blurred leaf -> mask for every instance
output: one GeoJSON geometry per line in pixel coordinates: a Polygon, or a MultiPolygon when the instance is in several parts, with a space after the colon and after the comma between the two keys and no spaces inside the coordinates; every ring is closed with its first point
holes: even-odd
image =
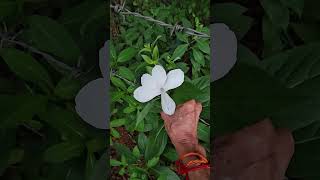
{"type": "Polygon", "coordinates": [[[200,97],[203,93],[203,91],[202,91],[194,85],[188,82],[184,82],[181,86],[174,90],[174,91],[171,97],[172,97],[174,101],[178,104],[181,104],[187,101],[192,99],[199,100],[199,95],[200,97]]]}
{"type": "Polygon", "coordinates": [[[281,4],[282,2],[286,7],[291,9],[301,17],[303,11],[304,5],[304,0],[281,0],[281,4]]]}
{"type": "Polygon", "coordinates": [[[60,80],[54,90],[54,94],[59,97],[63,99],[73,99],[77,94],[81,87],[80,86],[80,82],[79,84],[78,80],[65,77],[60,80]]]}
{"type": "Polygon", "coordinates": [[[153,167],[157,165],[159,161],[159,157],[155,157],[151,159],[147,162],[147,167],[149,168],[153,167]]]}
{"type": "Polygon", "coordinates": [[[163,180],[180,180],[180,177],[173,171],[169,168],[164,166],[160,166],[158,167],[157,167],[154,169],[159,175],[163,177],[163,180]]]}
{"type": "Polygon", "coordinates": [[[96,163],[96,161],[95,157],[93,153],[88,153],[87,156],[86,163],[85,174],[86,178],[84,179],[89,180],[90,180],[96,163]]]}
{"type": "Polygon", "coordinates": [[[253,22],[253,20],[251,17],[243,15],[247,10],[247,8],[238,4],[234,3],[215,3],[211,9],[212,15],[210,16],[214,17],[214,23],[223,23],[230,27],[231,30],[234,31],[238,39],[242,39],[246,33],[247,33],[251,26],[253,22]]]}
{"type": "Polygon", "coordinates": [[[320,29],[320,25],[316,24],[317,23],[311,24],[302,23],[304,24],[298,24],[292,23],[294,24],[291,24],[294,30],[301,39],[306,43],[314,42],[319,41],[320,41],[320,34],[318,33],[320,29]]]}
{"type": "Polygon", "coordinates": [[[266,13],[268,17],[271,21],[273,25],[280,28],[285,29],[288,27],[289,21],[289,10],[278,0],[260,0],[260,2],[266,13]]]}
{"type": "Polygon", "coordinates": [[[77,62],[80,55],[80,50],[79,48],[70,35],[63,26],[54,20],[44,16],[33,15],[28,18],[29,28],[28,32],[35,45],[41,50],[51,53],[63,59],[62,61],[73,65],[77,62]]]}
{"type": "Polygon", "coordinates": [[[109,161],[108,153],[106,151],[95,164],[93,170],[92,168],[92,172],[90,180],[103,180],[107,179],[110,175],[109,175],[107,170],[106,169],[110,168],[109,165],[107,165],[109,161]]]}
{"type": "Polygon", "coordinates": [[[281,40],[280,34],[280,30],[273,24],[272,24],[270,20],[265,16],[264,18],[263,16],[263,35],[264,47],[263,56],[266,57],[277,53],[281,51],[284,46],[281,40]]]}
{"type": "Polygon", "coordinates": [[[133,149],[133,155],[138,158],[142,155],[141,154],[138,147],[139,146],[135,146],[133,149]]]}
{"type": "Polygon", "coordinates": [[[24,150],[22,149],[13,149],[10,154],[10,156],[8,162],[9,165],[13,165],[17,163],[21,162],[24,156],[24,150]]]}
{"type": "Polygon", "coordinates": [[[43,84],[43,83],[48,86],[53,87],[51,79],[46,69],[39,63],[30,55],[18,50],[14,49],[5,49],[1,51],[1,55],[2,57],[8,65],[9,67],[18,77],[23,79],[34,83],[40,85],[41,88],[43,84]]]}
{"type": "Polygon", "coordinates": [[[121,166],[123,163],[114,159],[111,159],[110,161],[110,165],[113,167],[117,166],[121,166]]]}
{"type": "Polygon", "coordinates": [[[197,40],[196,47],[197,47],[203,52],[207,54],[210,54],[210,51],[209,42],[205,41],[197,40]]]}
{"type": "Polygon", "coordinates": [[[53,163],[60,163],[71,159],[79,156],[83,153],[84,147],[82,144],[78,143],[66,142],[61,142],[63,143],[56,144],[50,147],[45,151],[44,155],[44,159],[46,162],[53,163]]]}

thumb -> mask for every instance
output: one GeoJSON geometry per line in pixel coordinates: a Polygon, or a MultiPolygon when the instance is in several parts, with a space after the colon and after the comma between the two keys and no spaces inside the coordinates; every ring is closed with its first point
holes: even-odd
{"type": "Polygon", "coordinates": [[[163,112],[159,113],[161,114],[161,118],[165,121],[166,124],[169,120],[170,122],[171,117],[165,113],[163,112]]]}

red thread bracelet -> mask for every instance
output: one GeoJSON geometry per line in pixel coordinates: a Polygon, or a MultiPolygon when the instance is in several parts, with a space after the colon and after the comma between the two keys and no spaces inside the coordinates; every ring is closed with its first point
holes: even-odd
{"type": "Polygon", "coordinates": [[[176,165],[178,173],[181,175],[186,175],[186,180],[188,180],[188,174],[189,172],[204,169],[209,169],[210,167],[206,158],[200,154],[198,153],[189,153],[182,156],[176,161],[176,165]],[[191,155],[200,157],[200,161],[198,162],[204,163],[197,166],[189,168],[188,166],[184,165],[185,164],[181,161],[186,157],[191,156],[193,156],[191,155]]]}

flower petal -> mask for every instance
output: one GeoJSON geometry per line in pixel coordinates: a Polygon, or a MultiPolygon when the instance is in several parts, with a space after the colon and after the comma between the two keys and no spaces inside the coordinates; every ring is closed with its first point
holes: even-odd
{"type": "Polygon", "coordinates": [[[165,91],[179,87],[184,81],[184,73],[183,71],[179,69],[174,69],[176,70],[172,70],[168,73],[166,81],[163,88],[164,88],[165,91]]]}
{"type": "Polygon", "coordinates": [[[162,88],[166,80],[166,78],[167,78],[165,69],[161,66],[160,65],[156,65],[152,70],[152,77],[155,81],[157,84],[157,86],[159,89],[162,88]]]}
{"type": "Polygon", "coordinates": [[[136,89],[135,88],[134,94],[134,98],[138,101],[143,103],[146,102],[150,101],[150,100],[159,95],[160,95],[160,89],[152,88],[145,86],[141,86],[136,89]]]}
{"type": "Polygon", "coordinates": [[[210,25],[211,39],[211,82],[215,81],[225,76],[232,68],[236,62],[237,58],[237,40],[235,35],[225,24],[218,23],[210,25]]]}
{"type": "Polygon", "coordinates": [[[175,111],[176,105],[172,98],[165,92],[162,92],[161,95],[161,104],[163,112],[169,115],[173,115],[175,111]]]}
{"type": "Polygon", "coordinates": [[[143,76],[141,78],[141,82],[142,86],[148,87],[152,89],[153,88],[157,88],[157,84],[156,82],[150,74],[143,74],[143,76]]]}
{"type": "Polygon", "coordinates": [[[76,106],[75,108],[80,117],[86,122],[91,125],[97,128],[102,129],[108,129],[109,121],[109,105],[108,98],[109,100],[107,84],[103,78],[100,78],[90,82],[86,85],[80,90],[75,98],[76,106]]]}

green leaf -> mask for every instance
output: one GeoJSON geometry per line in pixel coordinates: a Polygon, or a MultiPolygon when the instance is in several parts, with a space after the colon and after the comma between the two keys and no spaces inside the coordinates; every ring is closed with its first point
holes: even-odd
{"type": "Polygon", "coordinates": [[[78,80],[69,78],[70,77],[65,77],[60,80],[54,90],[54,94],[59,97],[63,99],[72,99],[76,96],[80,89],[80,84],[78,80]]]}
{"type": "Polygon", "coordinates": [[[63,61],[69,64],[74,64],[77,62],[80,55],[80,49],[74,41],[71,36],[64,27],[64,26],[60,24],[54,20],[44,16],[35,15],[28,17],[28,21],[29,27],[28,34],[38,49],[48,52],[63,59],[63,61]]]}
{"type": "Polygon", "coordinates": [[[122,50],[118,56],[117,62],[121,62],[119,63],[130,61],[128,60],[132,60],[132,59],[136,54],[137,53],[136,49],[129,47],[131,48],[124,49],[123,52],[122,50]]]}
{"type": "Polygon", "coordinates": [[[119,67],[119,75],[124,78],[131,81],[134,81],[135,79],[134,73],[128,68],[123,66],[119,67]]]}
{"type": "Polygon", "coordinates": [[[113,167],[117,166],[121,166],[123,163],[114,159],[110,159],[110,165],[113,167]]]}
{"type": "Polygon", "coordinates": [[[110,132],[113,137],[116,138],[120,138],[121,136],[119,132],[114,128],[110,128],[110,132]]]}
{"type": "Polygon", "coordinates": [[[171,58],[171,59],[175,61],[177,58],[180,58],[184,55],[188,48],[189,44],[183,44],[181,45],[180,45],[175,49],[171,58]]]}
{"type": "Polygon", "coordinates": [[[163,155],[163,156],[167,158],[172,162],[176,161],[178,158],[179,158],[177,153],[175,149],[170,147],[169,148],[167,147],[163,155]]]}
{"type": "Polygon", "coordinates": [[[110,43],[109,49],[110,47],[110,53],[112,60],[116,60],[117,58],[116,50],[115,49],[114,45],[112,41],[108,42],[110,43]]]}
{"type": "Polygon", "coordinates": [[[210,55],[210,51],[209,42],[208,41],[198,40],[197,41],[197,42],[195,46],[202,51],[202,52],[210,55]]]}
{"type": "Polygon", "coordinates": [[[292,26],[294,30],[297,34],[304,42],[309,43],[313,42],[320,41],[320,34],[318,33],[320,29],[320,25],[316,23],[303,23],[299,24],[293,23],[290,25],[292,26]]]}
{"type": "Polygon", "coordinates": [[[8,17],[13,16],[17,9],[17,2],[8,0],[2,0],[0,3],[0,20],[1,20],[8,17]]]}
{"type": "Polygon", "coordinates": [[[145,155],[144,156],[147,161],[153,158],[153,157],[160,156],[163,152],[167,144],[167,138],[168,138],[166,133],[163,127],[161,127],[161,128],[151,135],[148,139],[145,151],[145,155]]]}
{"type": "Polygon", "coordinates": [[[159,157],[155,157],[153,158],[147,162],[147,167],[150,168],[151,168],[157,165],[159,161],[159,157]]]}
{"type": "Polygon", "coordinates": [[[136,126],[138,126],[139,123],[144,120],[147,115],[151,109],[153,105],[153,101],[152,101],[148,103],[147,104],[140,113],[139,111],[138,113],[136,122],[136,126]]]}
{"type": "Polygon", "coordinates": [[[274,23],[273,25],[267,16],[263,17],[263,31],[264,49],[263,56],[266,57],[277,53],[281,51],[284,46],[281,40],[279,28],[278,30],[274,23]]]}
{"type": "Polygon", "coordinates": [[[117,127],[125,125],[126,121],[126,119],[123,118],[119,119],[111,120],[110,125],[110,127],[117,127]]]}
{"type": "Polygon", "coordinates": [[[144,60],[147,64],[154,64],[154,62],[149,56],[145,55],[141,55],[144,60]]]}
{"type": "Polygon", "coordinates": [[[107,163],[109,159],[109,153],[105,152],[95,164],[93,169],[92,172],[90,180],[103,180],[107,179],[108,175],[108,172],[106,170],[107,168],[111,168],[107,165],[107,163]]]}
{"type": "Polygon", "coordinates": [[[133,155],[138,158],[142,155],[141,154],[138,147],[139,146],[135,146],[133,149],[133,155]]]}
{"type": "Polygon", "coordinates": [[[274,25],[280,28],[285,29],[288,27],[289,21],[289,10],[278,0],[260,0],[260,2],[266,13],[270,19],[273,25],[274,25]]]}
{"type": "Polygon", "coordinates": [[[142,150],[140,151],[145,152],[145,150],[147,143],[147,137],[144,133],[140,132],[138,136],[138,144],[139,150],[142,150]]]}
{"type": "Polygon", "coordinates": [[[202,66],[206,65],[205,64],[205,60],[203,54],[201,52],[194,48],[192,52],[193,54],[193,56],[196,62],[200,64],[202,66]]]}
{"type": "Polygon", "coordinates": [[[154,170],[156,171],[154,172],[158,172],[156,173],[160,175],[158,176],[162,176],[163,180],[180,180],[180,177],[173,171],[169,168],[164,166],[160,166],[153,169],[154,170]]]}
{"type": "Polygon", "coordinates": [[[122,144],[116,143],[114,143],[113,148],[115,148],[116,151],[118,155],[123,155],[126,159],[128,163],[128,164],[132,164],[132,163],[136,162],[137,159],[130,150],[129,148],[122,144]]]}
{"type": "Polygon", "coordinates": [[[179,32],[177,32],[176,35],[179,40],[183,42],[188,43],[188,36],[186,34],[179,32]]]}
{"type": "Polygon", "coordinates": [[[291,9],[301,17],[302,15],[303,10],[304,6],[304,0],[281,0],[281,3],[285,5],[286,7],[291,9]]]}
{"type": "Polygon", "coordinates": [[[116,77],[113,77],[113,75],[110,79],[112,84],[117,87],[123,90],[126,90],[127,88],[124,82],[120,79],[116,77]]]}
{"type": "Polygon", "coordinates": [[[271,75],[275,77],[282,83],[288,87],[292,88],[301,84],[305,81],[313,78],[320,75],[320,60],[319,62],[320,54],[319,50],[320,46],[320,43],[313,43],[294,48],[275,55],[262,61],[260,65],[263,69],[271,75]]]}
{"type": "Polygon", "coordinates": [[[152,58],[153,57],[152,59],[155,61],[158,61],[159,57],[159,53],[158,46],[155,46],[153,50],[152,58]]]}
{"type": "Polygon", "coordinates": [[[106,138],[97,137],[95,138],[94,138],[86,142],[86,146],[89,153],[93,153],[98,152],[106,148],[107,144],[106,142],[106,138]]]}
{"type": "Polygon", "coordinates": [[[320,158],[318,153],[320,149],[319,142],[320,144],[320,140],[315,140],[310,142],[301,144],[295,146],[295,152],[288,168],[287,172],[288,176],[292,177],[293,178],[295,177],[300,178],[305,177],[320,176],[320,173],[316,165],[320,163],[320,158]]]}
{"type": "Polygon", "coordinates": [[[96,163],[96,161],[95,157],[93,153],[89,153],[87,154],[86,165],[85,172],[86,180],[90,180],[91,177],[96,163]]]}
{"type": "Polygon", "coordinates": [[[200,122],[199,121],[198,128],[198,138],[203,141],[207,143],[210,143],[210,127],[200,122]]]}
{"type": "Polygon", "coordinates": [[[200,100],[200,96],[204,95],[203,94],[203,91],[202,91],[198,88],[192,84],[188,82],[184,82],[181,86],[174,90],[174,92],[172,95],[173,100],[178,104],[181,104],[185,102],[193,99],[198,100],[200,100]]]}
{"type": "Polygon", "coordinates": [[[11,71],[12,71],[20,78],[24,79],[24,80],[32,82],[41,86],[42,88],[43,84],[44,84],[50,87],[53,87],[52,82],[50,77],[46,69],[39,63],[30,55],[18,50],[14,49],[4,49],[1,51],[1,55],[4,60],[8,65],[11,71]]]}
{"type": "Polygon", "coordinates": [[[22,161],[23,160],[24,154],[25,153],[23,149],[14,149],[10,152],[10,156],[8,162],[9,165],[13,165],[22,161]]]}
{"type": "Polygon", "coordinates": [[[250,17],[243,15],[247,10],[247,8],[236,3],[215,3],[211,9],[212,15],[210,16],[215,17],[215,22],[222,22],[228,26],[231,30],[235,32],[236,35],[239,40],[242,39],[251,27],[253,23],[253,19],[250,17]]]}
{"type": "Polygon", "coordinates": [[[50,105],[47,110],[47,112],[40,114],[40,119],[46,122],[51,127],[58,131],[60,135],[69,140],[80,141],[84,139],[88,136],[88,131],[85,125],[81,123],[80,119],[76,119],[76,116],[70,111],[68,111],[60,107],[54,105],[50,105]]]}
{"type": "Polygon", "coordinates": [[[79,156],[83,153],[84,147],[83,145],[79,143],[64,142],[62,143],[56,144],[50,147],[45,151],[44,156],[43,156],[45,161],[51,163],[60,163],[71,159],[79,156]]]}

